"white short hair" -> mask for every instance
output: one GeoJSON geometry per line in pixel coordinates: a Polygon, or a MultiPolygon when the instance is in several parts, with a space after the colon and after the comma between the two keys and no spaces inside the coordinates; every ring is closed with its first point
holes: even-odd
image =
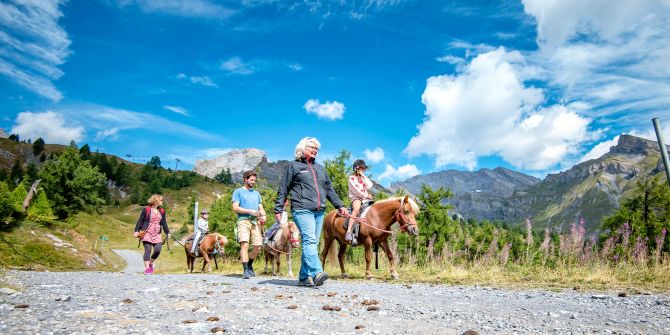
{"type": "Polygon", "coordinates": [[[320,143],[317,138],[311,137],[306,137],[302,139],[301,139],[299,143],[296,145],[294,154],[296,160],[301,160],[304,156],[304,151],[306,150],[307,146],[311,144],[312,145],[318,147],[316,148],[320,148],[320,143]]]}

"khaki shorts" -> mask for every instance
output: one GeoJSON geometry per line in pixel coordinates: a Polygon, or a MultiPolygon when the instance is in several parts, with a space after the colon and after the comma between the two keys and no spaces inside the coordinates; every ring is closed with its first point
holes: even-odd
{"type": "Polygon", "coordinates": [[[251,238],[251,246],[262,246],[262,237],[260,229],[260,223],[252,224],[252,219],[241,219],[237,221],[237,235],[239,243],[245,242],[249,242],[251,238]]]}

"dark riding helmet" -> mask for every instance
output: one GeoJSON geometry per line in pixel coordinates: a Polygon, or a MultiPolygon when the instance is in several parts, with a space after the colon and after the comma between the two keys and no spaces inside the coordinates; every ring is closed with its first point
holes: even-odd
{"type": "Polygon", "coordinates": [[[363,167],[363,168],[367,169],[367,167],[364,160],[360,159],[357,159],[353,164],[353,170],[356,171],[359,167],[363,167]]]}

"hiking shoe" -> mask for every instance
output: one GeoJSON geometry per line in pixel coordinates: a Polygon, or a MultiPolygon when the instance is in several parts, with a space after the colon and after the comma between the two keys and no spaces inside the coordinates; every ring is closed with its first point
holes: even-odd
{"type": "Polygon", "coordinates": [[[249,273],[250,277],[256,277],[255,271],[253,269],[249,269],[249,273]]]}
{"type": "Polygon", "coordinates": [[[154,272],[154,268],[152,263],[150,263],[149,268],[148,268],[150,272],[150,274],[153,274],[154,272]]]}
{"type": "Polygon", "coordinates": [[[353,239],[353,234],[351,233],[346,233],[345,236],[345,242],[350,243],[352,243],[353,239]]]}
{"type": "Polygon", "coordinates": [[[328,275],[324,272],[319,272],[314,278],[314,282],[315,286],[319,286],[323,285],[328,278],[328,275]]]}
{"type": "Polygon", "coordinates": [[[148,275],[152,274],[152,272],[150,268],[146,268],[144,271],[145,276],[146,275],[148,275]]]}
{"type": "Polygon", "coordinates": [[[242,278],[245,279],[249,279],[250,277],[250,272],[249,270],[245,270],[243,273],[242,278]]]}
{"type": "Polygon", "coordinates": [[[312,277],[307,277],[307,278],[303,280],[299,280],[298,282],[298,286],[307,287],[311,287],[315,286],[314,281],[313,283],[312,277]]]}

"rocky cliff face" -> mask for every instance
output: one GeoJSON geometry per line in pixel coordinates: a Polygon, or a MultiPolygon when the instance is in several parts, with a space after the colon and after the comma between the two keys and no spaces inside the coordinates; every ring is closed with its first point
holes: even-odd
{"type": "Polygon", "coordinates": [[[0,130],[0,138],[8,138],[9,136],[1,127],[0,130]]]}
{"type": "Polygon", "coordinates": [[[455,206],[455,211],[466,218],[472,218],[494,220],[508,220],[514,217],[515,210],[507,207],[504,200],[519,192],[522,192],[541,181],[537,178],[504,168],[500,167],[493,169],[483,169],[473,172],[450,170],[416,176],[404,182],[395,182],[391,184],[391,189],[403,188],[414,194],[419,194],[424,183],[434,189],[442,187],[451,189],[455,197],[448,202],[455,206]]]}
{"type": "Polygon", "coordinates": [[[241,175],[244,171],[253,169],[260,164],[266,154],[261,150],[250,148],[252,149],[247,149],[233,150],[219,157],[208,160],[197,160],[194,166],[193,171],[199,174],[212,178],[219,174],[223,170],[229,169],[233,175],[241,175]]]}

